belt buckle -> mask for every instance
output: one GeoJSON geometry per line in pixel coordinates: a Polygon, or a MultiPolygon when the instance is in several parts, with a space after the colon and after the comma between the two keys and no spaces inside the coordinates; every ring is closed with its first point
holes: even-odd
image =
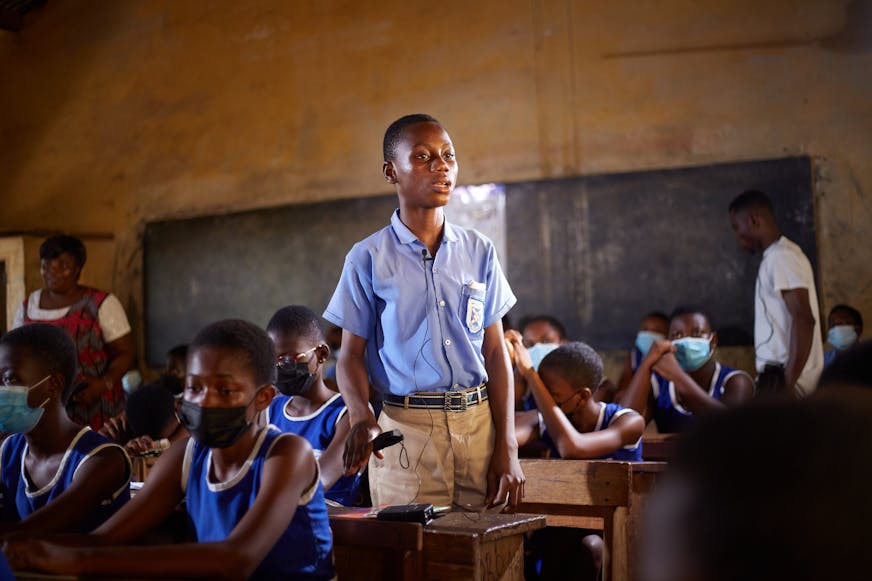
{"type": "Polygon", "coordinates": [[[465,393],[461,393],[446,391],[444,398],[443,411],[450,412],[463,412],[467,410],[468,404],[468,400],[465,393]],[[457,404],[452,403],[451,399],[452,397],[456,398],[460,398],[460,402],[457,404]]]}

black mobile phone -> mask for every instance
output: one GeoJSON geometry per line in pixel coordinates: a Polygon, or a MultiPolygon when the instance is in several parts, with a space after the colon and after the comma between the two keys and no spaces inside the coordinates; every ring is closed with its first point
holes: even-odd
{"type": "Polygon", "coordinates": [[[383,508],[377,513],[377,520],[383,520],[407,522],[417,522],[423,525],[429,524],[434,519],[434,508],[432,504],[410,504],[408,505],[394,505],[383,508]]]}
{"type": "Polygon", "coordinates": [[[403,435],[399,430],[395,429],[379,434],[372,442],[373,448],[373,452],[378,451],[403,441],[403,435]]]}

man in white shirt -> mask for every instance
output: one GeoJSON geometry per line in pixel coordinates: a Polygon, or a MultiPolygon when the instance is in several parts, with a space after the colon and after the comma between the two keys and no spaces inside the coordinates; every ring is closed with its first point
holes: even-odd
{"type": "Polygon", "coordinates": [[[798,397],[806,396],[814,390],[823,367],[823,354],[818,301],[811,264],[798,245],[783,236],[775,221],[772,203],[766,194],[755,190],[748,190],[734,199],[729,207],[730,223],[741,248],[752,253],[763,252],[763,258],[759,268],[755,294],[755,350],[759,389],[764,389],[763,376],[783,375],[782,388],[798,397]]]}

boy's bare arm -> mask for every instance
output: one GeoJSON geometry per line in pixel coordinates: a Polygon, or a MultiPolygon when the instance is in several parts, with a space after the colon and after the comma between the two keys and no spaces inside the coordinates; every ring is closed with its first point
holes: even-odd
{"type": "Polygon", "coordinates": [[[508,501],[510,506],[517,506],[523,497],[524,483],[525,479],[518,458],[518,446],[514,430],[514,403],[512,377],[501,321],[496,322],[484,329],[483,350],[485,366],[488,376],[488,393],[495,432],[494,449],[488,472],[488,492],[485,503],[490,507],[508,501]]]}
{"type": "MultiPolygon", "coordinates": [[[[365,467],[372,452],[372,441],[381,431],[374,415],[368,404],[369,384],[364,358],[367,340],[343,329],[342,346],[337,364],[337,382],[344,401],[348,409],[350,429],[345,445],[343,457],[344,474],[348,475],[358,472],[365,467]]],[[[381,453],[376,452],[377,457],[382,458],[381,453]]]]}

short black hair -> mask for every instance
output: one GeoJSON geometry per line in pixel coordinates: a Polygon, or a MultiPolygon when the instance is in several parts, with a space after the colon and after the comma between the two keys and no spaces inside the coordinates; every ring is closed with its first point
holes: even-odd
{"type": "Polygon", "coordinates": [[[826,387],[850,385],[872,388],[872,340],[864,340],[842,351],[837,351],[832,363],[825,367],[819,380],[818,386],[822,388],[826,387]]]}
{"type": "Polygon", "coordinates": [[[540,363],[539,371],[550,370],[558,374],[574,387],[586,387],[593,391],[603,382],[603,363],[597,352],[588,345],[582,342],[571,342],[560,346],[546,355],[540,363]]]}
{"type": "Polygon", "coordinates": [[[66,405],[74,387],[78,369],[78,354],[73,340],[59,327],[48,324],[35,323],[14,329],[0,339],[0,344],[12,348],[29,348],[33,357],[37,359],[48,374],[60,373],[65,383],[61,396],[61,403],[66,405]]]}
{"type": "Polygon", "coordinates": [[[524,317],[520,322],[520,327],[521,333],[530,324],[536,322],[544,322],[556,330],[561,339],[566,339],[566,334],[565,327],[558,319],[553,316],[544,314],[534,316],[524,317]]]}
{"type": "Polygon", "coordinates": [[[319,323],[319,317],[315,312],[303,305],[290,305],[280,309],[272,316],[267,325],[267,331],[283,334],[306,337],[322,344],[326,341],[319,323]]]}
{"type": "Polygon", "coordinates": [[[274,346],[272,341],[264,330],[250,322],[238,319],[227,319],[210,324],[199,332],[189,346],[189,359],[194,353],[203,348],[229,349],[243,354],[252,373],[257,386],[274,383],[276,375],[274,346]]]}
{"type": "Polygon", "coordinates": [[[56,235],[46,239],[40,246],[39,255],[41,260],[52,260],[57,258],[62,254],[66,252],[73,256],[79,267],[84,266],[87,256],[85,245],[79,238],[68,235],[56,235]]]}
{"type": "Polygon", "coordinates": [[[386,130],[383,141],[383,155],[386,162],[394,160],[401,140],[403,131],[408,127],[415,124],[427,122],[431,123],[435,123],[441,126],[440,122],[430,115],[418,113],[403,116],[392,123],[386,130]]]}
{"type": "Polygon", "coordinates": [[[189,347],[188,344],[181,344],[172,348],[167,352],[166,357],[171,358],[186,359],[187,357],[189,347]]]}
{"type": "Polygon", "coordinates": [[[175,415],[175,399],[172,392],[158,382],[142,385],[127,396],[125,411],[129,428],[134,438],[147,435],[153,440],[157,440],[163,437],[163,433],[175,415]]]}
{"type": "Polygon", "coordinates": [[[848,305],[842,304],[838,304],[830,310],[829,316],[831,316],[836,312],[841,311],[847,313],[855,322],[859,327],[863,328],[863,319],[861,313],[855,308],[848,305]]]}
{"type": "Polygon", "coordinates": [[[729,213],[733,213],[745,210],[767,210],[770,215],[774,215],[774,208],[771,199],[763,192],[755,189],[751,189],[743,192],[732,200],[728,208],[729,213]]]}
{"type": "Polygon", "coordinates": [[[674,318],[685,315],[700,314],[708,321],[710,329],[714,330],[714,323],[712,317],[706,309],[698,305],[690,304],[680,305],[673,310],[668,320],[670,323],[674,318]]]}

